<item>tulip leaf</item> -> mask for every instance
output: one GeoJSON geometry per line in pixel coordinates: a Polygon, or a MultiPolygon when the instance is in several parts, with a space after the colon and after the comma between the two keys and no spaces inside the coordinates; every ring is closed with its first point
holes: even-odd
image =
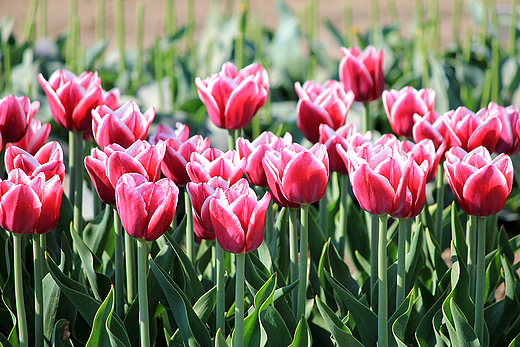
{"type": "MultiPolygon", "coordinates": [[[[361,344],[352,334],[348,327],[330,310],[327,305],[325,305],[317,295],[316,297],[316,301],[318,308],[330,331],[334,338],[336,345],[341,346],[345,346],[360,347],[367,346],[366,343],[361,344]]],[[[377,331],[377,328],[373,331],[377,331]]]]}
{"type": "Polygon", "coordinates": [[[53,279],[50,274],[46,274],[42,281],[43,293],[43,315],[45,318],[43,322],[44,326],[44,335],[47,340],[51,341],[52,334],[54,327],[54,322],[56,321],[56,317],[63,316],[64,300],[60,287],[56,283],[53,279]],[[60,310],[61,305],[63,308],[60,310]]]}
{"type": "Polygon", "coordinates": [[[314,263],[318,264],[320,259],[321,254],[324,244],[328,241],[324,233],[316,219],[318,213],[316,209],[313,205],[309,205],[309,247],[311,258],[314,263]]]}
{"type": "Polygon", "coordinates": [[[97,259],[101,259],[106,249],[108,237],[115,235],[111,232],[114,220],[114,211],[111,206],[107,205],[104,211],[98,214],[95,219],[88,223],[84,229],[82,235],[83,241],[90,249],[97,259]]]}
{"type": "Polygon", "coordinates": [[[51,341],[51,347],[69,347],[74,346],[70,337],[70,322],[66,319],[61,319],[57,321],[53,328],[52,336],[51,341]]]}
{"type": "Polygon", "coordinates": [[[193,305],[193,309],[202,322],[206,323],[211,315],[215,307],[216,303],[216,286],[212,288],[199,298],[199,300],[193,305]]]}
{"type": "Polygon", "coordinates": [[[398,309],[394,313],[388,322],[389,327],[389,331],[393,331],[392,332],[394,339],[389,339],[389,346],[406,347],[405,338],[405,334],[407,326],[412,310],[414,302],[414,293],[412,290],[401,304],[398,309]]]}
{"type": "Polygon", "coordinates": [[[453,201],[451,207],[451,220],[452,238],[455,242],[455,245],[460,254],[461,257],[460,261],[464,261],[466,265],[466,261],[468,254],[468,249],[466,241],[464,235],[464,231],[456,208],[455,201],[453,201]]]}
{"type": "Polygon", "coordinates": [[[414,283],[422,270],[425,262],[425,257],[422,251],[422,247],[424,235],[424,228],[422,223],[420,223],[415,231],[412,236],[412,240],[408,254],[406,256],[406,285],[405,290],[408,291],[414,286],[414,283]]]}
{"type": "Polygon", "coordinates": [[[435,334],[434,335],[435,329],[432,323],[434,318],[437,313],[441,312],[442,305],[444,301],[450,292],[450,289],[446,289],[444,293],[439,297],[435,303],[426,313],[421,319],[415,333],[417,341],[420,347],[424,347],[431,346],[435,345],[436,341],[435,334]]]}
{"type": "Polygon", "coordinates": [[[361,291],[358,283],[352,278],[348,264],[343,261],[333,244],[328,247],[328,256],[330,264],[330,274],[340,283],[353,295],[358,299],[361,297],[361,291]]]}
{"type": "Polygon", "coordinates": [[[377,316],[374,312],[364,305],[354,296],[338,281],[327,272],[325,274],[327,279],[331,284],[333,286],[334,290],[338,297],[348,309],[352,318],[356,324],[356,328],[359,332],[363,343],[366,346],[376,346],[377,336],[374,336],[373,332],[377,331],[378,321],[377,316]]]}
{"type": "Polygon", "coordinates": [[[428,257],[433,269],[435,278],[437,282],[441,280],[446,272],[448,271],[448,267],[443,259],[439,248],[435,241],[430,229],[425,229],[425,236],[428,257]]]}
{"type": "Polygon", "coordinates": [[[198,345],[202,347],[208,347],[212,346],[211,338],[204,324],[199,318],[193,309],[190,302],[186,296],[177,285],[154,260],[149,259],[151,269],[155,277],[160,285],[172,311],[176,323],[179,328],[183,343],[190,346],[194,346],[198,345]]]}
{"type": "Polygon", "coordinates": [[[110,346],[125,347],[129,347],[130,343],[126,331],[116,324],[112,324],[114,309],[114,291],[112,287],[104,302],[100,306],[95,316],[93,321],[91,333],[85,347],[110,346]]]}
{"type": "Polygon", "coordinates": [[[260,321],[261,325],[267,336],[266,345],[271,347],[285,347],[291,344],[292,339],[289,331],[283,319],[274,306],[270,305],[263,310],[259,313],[260,321]]]}
{"type": "Polygon", "coordinates": [[[222,333],[221,329],[218,329],[215,338],[215,347],[230,347],[227,343],[222,333]]]}
{"type": "Polygon", "coordinates": [[[292,342],[288,347],[311,347],[313,343],[312,336],[309,326],[306,319],[302,316],[295,331],[294,338],[292,342]]]}
{"type": "Polygon", "coordinates": [[[331,272],[330,268],[329,253],[329,248],[332,243],[329,237],[329,240],[324,244],[319,263],[317,268],[318,276],[320,283],[322,289],[325,297],[321,299],[324,299],[327,305],[334,305],[333,308],[336,309],[336,302],[333,293],[333,289],[329,282],[326,279],[325,275],[325,271],[331,272]]]}
{"type": "Polygon", "coordinates": [[[449,299],[454,325],[455,325],[456,337],[452,337],[452,341],[454,342],[454,345],[458,345],[462,347],[478,347],[482,345],[478,339],[472,327],[468,322],[466,318],[463,313],[455,302],[453,298],[449,299]],[[459,343],[455,343],[456,340],[459,343]]]}

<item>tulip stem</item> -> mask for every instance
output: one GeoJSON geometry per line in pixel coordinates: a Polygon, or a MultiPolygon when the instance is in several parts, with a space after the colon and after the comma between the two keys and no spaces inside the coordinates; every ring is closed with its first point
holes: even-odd
{"type": "Polygon", "coordinates": [[[300,251],[299,274],[298,297],[298,303],[297,318],[303,315],[305,316],[306,298],[306,292],[308,280],[307,275],[308,242],[309,210],[309,204],[301,204],[301,220],[300,243],[300,251]]]}
{"type": "Polygon", "coordinates": [[[408,219],[399,219],[398,247],[398,261],[397,283],[396,304],[396,310],[401,304],[405,298],[405,287],[406,279],[405,281],[406,271],[406,235],[408,219]]]}
{"type": "Polygon", "coordinates": [[[388,215],[381,215],[379,224],[378,261],[379,292],[378,303],[378,347],[388,347],[388,328],[387,324],[388,310],[388,295],[387,291],[388,287],[387,278],[387,224],[388,215]]]}
{"type": "Polygon", "coordinates": [[[369,130],[371,129],[371,115],[370,102],[366,102],[365,104],[364,102],[364,111],[362,121],[362,127],[363,133],[365,133],[369,130]]]}
{"type": "Polygon", "coordinates": [[[3,146],[3,147],[0,151],[0,179],[4,180],[5,178],[5,146],[3,146]]]}
{"type": "Polygon", "coordinates": [[[268,206],[268,208],[266,214],[266,225],[265,240],[267,245],[270,246],[271,243],[273,238],[274,220],[274,216],[273,201],[271,200],[268,206]]]}
{"type": "Polygon", "coordinates": [[[350,250],[348,239],[347,229],[348,225],[348,201],[349,197],[348,188],[348,175],[338,175],[340,179],[340,197],[339,215],[341,238],[343,240],[341,244],[344,249],[344,253],[349,260],[352,264],[356,264],[354,256],[350,250]]]}
{"type": "Polygon", "coordinates": [[[187,255],[193,265],[195,261],[194,246],[194,242],[193,219],[193,215],[190,197],[187,189],[185,187],[184,191],[185,207],[185,212],[187,217],[186,226],[186,249],[187,255]]]}
{"type": "Polygon", "coordinates": [[[470,296],[475,299],[474,295],[475,291],[475,282],[477,254],[477,218],[476,216],[469,216],[468,229],[466,234],[468,247],[468,258],[467,260],[469,276],[470,284],[470,296]]]}
{"type": "Polygon", "coordinates": [[[235,322],[234,343],[234,347],[244,347],[244,299],[245,267],[245,253],[241,254],[236,254],[236,280],[235,303],[235,322]]]}
{"type": "MultiPolygon", "coordinates": [[[[123,233],[121,221],[116,207],[112,207],[114,216],[115,246],[114,252],[115,258],[115,290],[116,312],[120,318],[124,318],[124,278],[123,273],[124,269],[123,258],[123,233]]],[[[108,204],[107,209],[111,207],[108,204]]]]}
{"type": "MultiPolygon", "coordinates": [[[[325,235],[329,236],[328,223],[328,204],[327,193],[325,193],[321,199],[319,201],[319,224],[321,228],[325,235]]],[[[327,189],[329,188],[330,180],[328,186],[327,184],[327,189]]]]}
{"type": "Polygon", "coordinates": [[[475,331],[479,340],[482,344],[484,340],[484,306],[486,298],[485,297],[485,260],[486,250],[485,252],[486,244],[486,217],[478,217],[477,255],[476,275],[475,306],[475,331]]]}
{"type": "Polygon", "coordinates": [[[371,305],[373,309],[375,306],[377,296],[373,293],[378,276],[378,266],[377,268],[378,261],[379,229],[379,216],[370,214],[366,213],[371,216],[371,237],[370,260],[371,269],[370,280],[370,289],[371,305]]]}
{"type": "Polygon", "coordinates": [[[235,42],[235,61],[237,69],[242,69],[244,66],[244,46],[246,27],[248,7],[248,0],[240,0],[238,10],[240,19],[239,26],[239,34],[235,42]]]}
{"type": "Polygon", "coordinates": [[[238,130],[228,130],[228,150],[235,150],[236,148],[236,141],[239,136],[240,132],[240,129],[236,129],[238,130]]]}
{"type": "Polygon", "coordinates": [[[149,347],[150,345],[149,316],[148,309],[147,280],[148,258],[146,240],[138,239],[137,238],[138,268],[139,313],[140,339],[141,342],[140,347],[149,347]]]}
{"type": "MultiPolygon", "coordinates": [[[[298,246],[297,242],[298,238],[297,233],[297,209],[291,208],[289,210],[289,235],[290,257],[290,262],[291,276],[290,274],[291,283],[294,283],[298,278],[298,246]]],[[[293,312],[297,312],[297,305],[298,291],[293,289],[292,294],[292,304],[293,312]]]]}
{"type": "Polygon", "coordinates": [[[70,202],[73,207],[75,202],[74,200],[76,198],[74,197],[75,191],[75,172],[76,174],[75,165],[75,147],[74,134],[73,132],[69,132],[69,193],[68,197],[70,202]]]}
{"type": "Polygon", "coordinates": [[[22,234],[13,233],[14,245],[14,268],[15,290],[15,294],[17,317],[19,345],[21,347],[28,347],[28,334],[24,298],[24,290],[22,272],[22,234]]]}
{"type": "Polygon", "coordinates": [[[437,203],[435,221],[435,233],[440,248],[441,254],[443,250],[443,218],[444,196],[444,168],[441,162],[438,167],[437,176],[437,203]]]}
{"type": "Polygon", "coordinates": [[[83,164],[83,134],[80,132],[74,132],[74,160],[75,164],[73,169],[75,170],[74,179],[75,183],[74,200],[73,220],[75,229],[78,234],[82,235],[82,210],[83,188],[83,170],[82,172],[83,164]]]}
{"type": "Polygon", "coordinates": [[[130,306],[133,303],[136,293],[135,269],[135,242],[133,237],[127,234],[124,235],[125,241],[125,255],[127,290],[127,301],[130,306]]]}
{"type": "Polygon", "coordinates": [[[217,292],[216,315],[216,330],[220,329],[225,332],[225,288],[224,267],[225,257],[224,250],[216,240],[215,244],[216,250],[216,270],[217,292]]]}
{"type": "Polygon", "coordinates": [[[34,279],[35,301],[35,347],[43,347],[43,293],[42,280],[43,274],[42,268],[43,254],[41,245],[42,241],[42,235],[38,234],[33,234],[33,248],[34,270],[34,279]]]}

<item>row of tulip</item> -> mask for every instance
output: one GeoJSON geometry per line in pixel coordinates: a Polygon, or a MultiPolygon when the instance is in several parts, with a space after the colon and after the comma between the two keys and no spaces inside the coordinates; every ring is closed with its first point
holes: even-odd
{"type": "MultiPolygon", "coordinates": [[[[315,144],[310,150],[294,142],[288,132],[283,138],[267,132],[253,141],[231,135],[233,148],[226,152],[210,147],[209,140],[197,134],[190,138],[188,128],[180,123],[175,130],[162,125],[146,142],[148,130],[154,118],[154,109],[143,114],[135,103],[129,102],[119,107],[119,91],[104,91],[97,74],[86,72],[79,77],[66,70],[58,70],[47,80],[40,74],[39,81],[46,94],[55,121],[73,134],[71,145],[71,193],[74,209],[73,232],[83,233],[81,210],[84,165],[101,200],[118,212],[114,222],[115,240],[115,308],[120,319],[124,317],[125,289],[121,227],[138,241],[139,310],[141,346],[150,345],[150,335],[146,273],[155,263],[148,264],[146,241],[157,241],[166,231],[174,218],[180,187],[185,186],[187,206],[186,255],[195,263],[193,238],[216,240],[216,328],[225,331],[224,272],[224,251],[236,254],[235,326],[234,339],[236,347],[244,344],[244,312],[244,288],[245,254],[257,250],[265,239],[272,242],[272,225],[270,200],[289,210],[290,278],[294,317],[306,316],[308,277],[307,260],[310,205],[323,199],[329,180],[329,169],[342,175],[340,210],[342,233],[347,229],[348,191],[347,176],[359,205],[372,216],[370,295],[378,285],[378,344],[383,347],[393,342],[388,331],[387,214],[399,219],[399,235],[396,309],[404,303],[406,296],[406,235],[409,222],[424,210],[426,198],[426,184],[436,177],[440,183],[446,177],[460,206],[468,215],[482,217],[498,213],[503,207],[513,185],[513,166],[509,156],[518,153],[520,125],[517,110],[492,104],[476,114],[464,108],[438,115],[433,111],[435,92],[407,87],[400,91],[383,91],[382,53],[369,46],[364,52],[357,48],[344,49],[339,75],[341,81],[329,81],[322,85],[312,81],[294,85],[300,99],[298,106],[298,125],[304,135],[315,144]],[[346,123],[347,114],[354,101],[369,103],[381,96],[392,128],[398,136],[413,137],[417,144],[387,134],[373,142],[369,132],[370,118],[365,119],[363,133],[358,133],[353,125],[346,123]],[[99,146],[83,159],[83,140],[91,135],[99,146]],[[302,209],[299,257],[296,210],[302,209]],[[250,184],[269,189],[260,201],[250,184]],[[493,160],[489,153],[494,151],[501,153],[493,160]]],[[[14,234],[16,258],[21,256],[21,241],[18,234],[35,233],[34,270],[36,314],[35,343],[42,346],[43,319],[41,283],[43,257],[38,236],[54,229],[58,223],[64,173],[63,152],[59,144],[52,142],[37,149],[49,136],[48,126],[37,125],[32,119],[39,106],[23,97],[10,96],[2,100],[1,108],[6,130],[2,134],[8,178],[1,185],[1,226],[14,234]]],[[[246,126],[267,100],[269,85],[266,69],[255,63],[239,71],[232,63],[225,63],[220,73],[196,81],[199,94],[214,124],[231,132],[246,126]]],[[[475,300],[474,314],[474,330],[481,344],[485,342],[484,303],[485,232],[480,221],[477,238],[476,220],[472,220],[468,233],[469,251],[468,266],[476,281],[471,286],[475,300]]],[[[29,343],[25,319],[21,269],[15,269],[17,302],[18,336],[21,347],[29,343]]],[[[442,224],[443,196],[437,198],[438,229],[442,224]]],[[[131,245],[124,245],[124,256],[131,257],[131,245]]],[[[127,287],[127,304],[134,300],[127,287]]],[[[90,286],[94,287],[95,279],[87,275],[90,286]]],[[[93,288],[95,299],[102,299],[93,288]]],[[[319,308],[325,318],[327,309],[319,308]]],[[[361,330],[362,323],[354,318],[361,330]]]]}

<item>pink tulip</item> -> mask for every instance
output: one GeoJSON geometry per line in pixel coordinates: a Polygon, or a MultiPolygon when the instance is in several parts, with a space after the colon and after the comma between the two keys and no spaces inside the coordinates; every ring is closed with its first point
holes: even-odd
{"type": "Polygon", "coordinates": [[[42,126],[40,120],[33,118],[31,121],[26,133],[21,140],[12,144],[15,146],[25,150],[32,155],[35,155],[38,150],[44,145],[51,131],[51,127],[50,123],[47,123],[42,126]]]}
{"type": "Polygon", "coordinates": [[[21,169],[27,176],[34,177],[41,173],[43,173],[47,181],[56,174],[59,178],[61,182],[63,182],[65,171],[65,166],[63,162],[63,151],[60,144],[56,141],[52,141],[40,148],[34,156],[19,147],[13,146],[8,147],[5,154],[5,164],[7,172],[10,172],[15,169],[21,169]]]}
{"type": "Polygon", "coordinates": [[[322,85],[312,81],[306,81],[302,87],[299,82],[295,82],[295,89],[300,99],[297,106],[297,126],[308,140],[315,143],[319,140],[319,128],[320,124],[326,124],[330,127],[335,130],[344,125],[346,120],[347,114],[354,100],[354,93],[351,91],[345,92],[343,85],[339,82],[332,80],[328,80],[322,85]]]}
{"type": "Polygon", "coordinates": [[[488,150],[485,147],[481,146],[468,153],[463,149],[459,147],[454,147],[447,152],[444,167],[448,182],[454,193],[460,206],[467,214],[482,217],[489,216],[498,213],[503,207],[510,192],[511,192],[514,172],[512,161],[510,157],[505,154],[501,154],[492,161],[488,150]]]}
{"type": "Polygon", "coordinates": [[[383,51],[377,51],[373,46],[369,46],[363,52],[357,47],[351,47],[348,49],[342,47],[341,52],[343,56],[339,68],[339,75],[340,79],[343,84],[346,91],[353,91],[356,101],[366,103],[378,99],[381,95],[384,89],[384,77],[382,68],[383,56],[383,51]]]}
{"type": "Polygon", "coordinates": [[[120,100],[121,92],[118,88],[114,88],[109,91],[102,90],[103,100],[103,104],[110,109],[114,111],[120,107],[120,100]]]}
{"type": "Polygon", "coordinates": [[[186,167],[192,153],[202,153],[209,148],[210,144],[209,138],[204,138],[200,135],[196,135],[183,142],[179,141],[176,137],[169,138],[164,141],[166,148],[165,155],[161,167],[165,176],[173,181],[179,186],[185,186],[190,180],[186,167]]]}
{"type": "Polygon", "coordinates": [[[259,202],[254,191],[249,187],[247,193],[242,194],[232,189],[224,190],[218,187],[215,192],[215,196],[210,203],[210,211],[212,224],[218,241],[221,246],[226,252],[238,254],[251,252],[257,249],[263,241],[264,236],[265,214],[270,201],[270,195],[268,191],[259,202]]]}
{"type": "Polygon", "coordinates": [[[329,165],[330,171],[338,172],[340,174],[346,175],[348,172],[344,162],[337,152],[336,145],[340,145],[343,149],[347,150],[349,146],[349,142],[357,132],[355,124],[347,124],[339,128],[335,131],[326,124],[320,124],[320,135],[319,142],[324,144],[326,146],[329,159],[329,165]]]}
{"type": "Polygon", "coordinates": [[[149,182],[147,178],[140,174],[134,173],[126,173],[121,176],[117,183],[115,193],[117,209],[123,226],[125,230],[130,236],[148,241],[154,241],[164,234],[173,220],[178,200],[179,190],[175,184],[168,179],[163,179],[156,182],[149,182]]]}
{"type": "Polygon", "coordinates": [[[492,153],[500,136],[502,128],[501,122],[497,115],[493,115],[487,116],[485,108],[476,114],[464,107],[459,107],[457,110],[448,112],[442,116],[450,138],[450,147],[460,146],[467,151],[471,151],[480,146],[484,146],[492,153]]]}
{"type": "Polygon", "coordinates": [[[260,65],[255,63],[250,65],[239,71],[238,72],[234,64],[229,62],[224,64],[221,72],[217,74],[213,74],[204,80],[198,77],[195,80],[199,96],[206,106],[209,118],[218,127],[230,130],[234,130],[243,128],[249,124],[259,108],[265,104],[269,91],[269,83],[266,70],[260,65]]]}
{"type": "Polygon", "coordinates": [[[329,174],[329,161],[325,145],[318,143],[309,150],[297,144],[292,144],[284,148],[279,152],[272,150],[266,151],[263,161],[264,168],[271,193],[275,202],[282,206],[294,208],[299,207],[300,204],[310,204],[319,200],[323,197],[328,180],[329,174]]]}
{"type": "Polygon", "coordinates": [[[212,232],[210,232],[203,228],[198,220],[194,214],[193,219],[193,228],[195,236],[195,241],[200,244],[202,240],[215,241],[216,237],[216,235],[212,232]]]}
{"type": "Polygon", "coordinates": [[[47,96],[52,115],[56,122],[69,131],[80,132],[90,131],[92,125],[92,120],[91,111],[99,105],[103,103],[103,91],[101,87],[101,81],[97,73],[87,72],[83,72],[79,77],[67,70],[56,70],[50,77],[48,81],[45,80],[42,74],[38,74],[38,79],[47,96]]]}
{"type": "Polygon", "coordinates": [[[34,177],[30,177],[20,169],[14,169],[9,173],[8,178],[0,183],[0,224],[4,229],[14,233],[25,234],[29,233],[36,234],[41,234],[46,233],[52,230],[56,227],[58,221],[62,195],[63,190],[61,181],[56,174],[46,181],[44,173],[40,173],[34,177]]]}
{"type": "Polygon", "coordinates": [[[439,163],[444,153],[445,149],[445,143],[442,143],[439,149],[436,150],[432,140],[428,139],[422,139],[419,143],[415,144],[410,141],[405,141],[401,143],[401,147],[402,152],[412,156],[416,163],[420,166],[425,162],[427,168],[426,172],[427,174],[426,183],[431,182],[434,178],[436,174],[439,163]]]}
{"type": "Polygon", "coordinates": [[[186,142],[189,137],[189,130],[188,126],[182,123],[178,122],[176,124],[176,129],[172,129],[172,128],[168,126],[163,124],[159,124],[156,128],[154,134],[150,136],[149,141],[152,145],[156,144],[160,140],[164,141],[170,138],[174,138],[181,142],[186,142]]]}
{"type": "Polygon", "coordinates": [[[428,112],[433,112],[435,97],[435,91],[431,89],[422,89],[418,91],[415,88],[407,86],[399,91],[395,90],[384,91],[382,97],[385,110],[393,132],[398,136],[412,138],[412,130],[414,123],[414,114],[418,114],[422,117],[428,112]]]}
{"type": "Polygon", "coordinates": [[[35,114],[39,109],[40,105],[39,101],[30,102],[29,98],[25,96],[19,97],[12,95],[10,95],[0,100],[0,131],[2,142],[1,141],[2,148],[9,142],[16,142],[21,140],[25,134],[35,114]]]}
{"type": "Polygon", "coordinates": [[[445,150],[451,148],[452,144],[451,138],[443,117],[434,111],[428,112],[422,117],[417,114],[414,114],[414,121],[415,123],[412,130],[414,141],[417,143],[424,139],[429,139],[433,141],[436,149],[440,148],[443,143],[445,150]]]}
{"type": "Polygon", "coordinates": [[[516,127],[520,120],[518,109],[514,106],[504,107],[500,106],[494,102],[490,102],[487,109],[481,110],[482,114],[484,120],[496,116],[500,121],[502,126],[499,138],[495,147],[494,152],[499,153],[504,153],[512,156],[520,152],[520,134],[516,131],[516,127]]]}
{"type": "Polygon", "coordinates": [[[283,138],[277,136],[270,132],[264,132],[252,142],[241,137],[237,139],[237,148],[240,158],[246,158],[247,166],[246,164],[245,171],[246,175],[250,183],[256,186],[267,188],[268,187],[267,178],[262,163],[263,158],[266,151],[271,149],[278,151],[292,143],[292,137],[290,133],[286,133],[283,138]]]}
{"type": "Polygon", "coordinates": [[[154,108],[150,108],[143,115],[137,105],[134,101],[129,101],[113,112],[107,105],[98,106],[92,113],[92,129],[95,140],[100,147],[103,148],[112,143],[116,143],[124,147],[128,147],[137,140],[145,140],[150,126],[155,116],[155,112],[154,108]]]}
{"type": "Polygon", "coordinates": [[[211,178],[217,176],[221,177],[231,185],[237,182],[243,176],[246,163],[246,159],[240,159],[238,152],[233,150],[224,153],[217,149],[209,148],[201,153],[193,152],[191,156],[191,160],[186,166],[186,170],[192,182],[198,183],[203,182],[207,182],[211,178]]]}
{"type": "Polygon", "coordinates": [[[138,140],[127,149],[126,149],[117,144],[113,144],[109,145],[102,151],[96,148],[92,149],[91,155],[85,158],[85,166],[100,198],[105,203],[114,206],[116,205],[115,194],[115,189],[118,181],[121,176],[126,173],[138,173],[144,176],[148,181],[155,182],[160,178],[160,168],[165,152],[165,145],[162,140],[155,146],[150,145],[147,141],[138,140]]]}

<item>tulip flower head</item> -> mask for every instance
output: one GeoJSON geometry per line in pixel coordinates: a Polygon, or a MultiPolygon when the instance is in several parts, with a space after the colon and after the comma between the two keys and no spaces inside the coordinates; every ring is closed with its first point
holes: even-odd
{"type": "Polygon", "coordinates": [[[206,106],[209,118],[218,127],[229,130],[241,129],[248,125],[260,107],[265,104],[269,91],[269,83],[266,70],[259,64],[254,63],[238,71],[236,67],[233,63],[228,62],[223,65],[221,73],[213,74],[209,77],[203,80],[198,77],[195,80],[199,96],[202,101],[206,106]]]}
{"type": "Polygon", "coordinates": [[[325,145],[317,143],[309,150],[297,144],[293,143],[279,152],[272,150],[266,151],[263,161],[263,164],[267,179],[270,191],[273,196],[274,201],[281,206],[293,208],[297,208],[302,204],[310,204],[319,200],[323,197],[328,180],[329,174],[329,161],[327,151],[325,145]]]}
{"type": "Polygon", "coordinates": [[[443,143],[444,145],[444,150],[451,148],[451,138],[447,127],[444,121],[444,117],[434,111],[428,112],[422,117],[417,114],[414,114],[414,125],[412,129],[413,139],[417,143],[425,139],[429,139],[433,141],[436,149],[439,149],[443,143]]]}
{"type": "Polygon", "coordinates": [[[103,105],[114,111],[120,107],[120,99],[121,93],[120,89],[116,88],[114,88],[109,91],[102,90],[103,105]]]}
{"type": "Polygon", "coordinates": [[[520,123],[520,119],[518,109],[514,106],[504,107],[500,106],[494,102],[490,102],[487,108],[482,110],[484,119],[496,116],[500,121],[502,126],[500,134],[494,150],[497,153],[504,153],[512,156],[520,152],[520,133],[516,130],[520,123]]]}
{"type": "Polygon", "coordinates": [[[126,232],[132,237],[149,241],[154,241],[164,234],[173,220],[178,200],[179,188],[170,180],[165,178],[155,182],[149,182],[147,178],[140,174],[134,173],[128,173],[122,175],[118,181],[115,191],[116,206],[123,226],[126,232]]]}
{"type": "Polygon", "coordinates": [[[295,88],[299,97],[299,101],[297,107],[297,125],[307,139],[315,144],[319,139],[319,128],[320,124],[325,124],[335,130],[344,125],[346,120],[347,114],[354,100],[354,93],[351,91],[345,92],[343,85],[339,82],[332,80],[328,80],[322,85],[312,81],[306,81],[302,87],[299,82],[295,82],[295,88]]]}
{"type": "Polygon", "coordinates": [[[422,89],[418,91],[415,88],[407,86],[399,91],[395,90],[384,91],[382,97],[385,110],[393,132],[398,136],[402,136],[408,138],[412,138],[412,130],[414,123],[414,115],[417,114],[422,117],[428,112],[433,112],[435,99],[435,91],[431,89],[422,89]]]}
{"type": "Polygon", "coordinates": [[[378,51],[372,46],[368,46],[365,50],[361,50],[357,47],[351,47],[348,49],[342,46],[341,51],[343,56],[339,68],[339,74],[340,80],[343,84],[346,91],[352,91],[355,96],[355,101],[366,103],[378,99],[384,91],[384,77],[382,68],[383,56],[383,51],[378,51]]]}
{"type": "Polygon", "coordinates": [[[497,213],[502,209],[511,190],[514,172],[512,161],[510,157],[505,154],[501,154],[492,160],[488,151],[484,146],[480,146],[468,153],[463,149],[459,147],[454,147],[447,152],[444,167],[448,182],[454,193],[460,206],[467,214],[482,217],[489,216],[497,213]]]}
{"type": "Polygon", "coordinates": [[[0,133],[2,142],[0,143],[3,148],[7,142],[16,142],[21,140],[25,134],[35,114],[39,109],[40,105],[39,101],[30,102],[29,98],[25,96],[19,97],[12,95],[10,95],[0,100],[0,133]]]}
{"type": "Polygon", "coordinates": [[[31,121],[26,133],[22,138],[22,139],[12,144],[26,151],[32,155],[35,155],[38,150],[45,144],[51,131],[51,127],[50,122],[42,125],[40,120],[33,118],[31,121]]]}
{"type": "Polygon", "coordinates": [[[105,105],[98,106],[92,113],[92,129],[95,140],[100,147],[103,148],[112,143],[116,143],[126,148],[133,144],[137,140],[145,140],[150,126],[155,116],[155,111],[153,107],[149,109],[143,114],[135,102],[129,101],[121,107],[114,111],[105,105]]]}
{"type": "Polygon", "coordinates": [[[349,143],[355,134],[357,134],[356,126],[353,124],[347,124],[339,128],[335,131],[326,124],[322,124],[320,127],[320,135],[319,142],[324,144],[327,149],[329,160],[329,165],[330,171],[338,172],[340,174],[346,175],[348,172],[344,162],[337,152],[336,145],[340,145],[343,149],[347,150],[349,146],[349,143]]]}
{"type": "Polygon", "coordinates": [[[50,179],[56,174],[59,178],[61,182],[63,182],[65,171],[65,166],[63,162],[63,151],[60,144],[56,141],[52,141],[41,147],[34,156],[22,149],[14,145],[7,148],[5,155],[5,164],[7,172],[10,172],[15,169],[21,169],[27,176],[34,177],[43,172],[46,180],[50,179]]]}
{"type": "Polygon", "coordinates": [[[425,162],[427,167],[426,172],[427,174],[426,183],[433,181],[437,171],[438,165],[444,153],[445,149],[445,143],[442,143],[439,149],[435,150],[435,146],[432,140],[428,139],[422,139],[419,143],[415,144],[410,141],[402,141],[400,147],[402,152],[412,156],[417,164],[420,166],[425,162]]]}
{"type": "Polygon", "coordinates": [[[25,234],[41,234],[46,233],[52,230],[57,226],[63,190],[60,178],[56,174],[46,181],[44,173],[40,173],[32,177],[26,174],[23,170],[17,168],[9,172],[8,179],[0,182],[0,224],[4,229],[14,233],[25,234]]]}
{"type": "Polygon", "coordinates": [[[189,130],[188,126],[182,123],[178,122],[176,124],[176,130],[168,126],[163,124],[159,124],[156,128],[154,134],[150,136],[149,140],[150,144],[154,145],[160,140],[166,140],[170,138],[174,138],[181,142],[186,142],[189,137],[189,130]]]}
{"type": "Polygon", "coordinates": [[[201,153],[193,152],[191,155],[190,162],[186,165],[186,169],[192,182],[198,183],[202,182],[206,182],[213,177],[218,176],[228,181],[229,185],[232,185],[238,181],[243,175],[246,164],[246,159],[241,159],[237,151],[233,150],[225,152],[213,148],[209,148],[201,153]]]}
{"type": "Polygon", "coordinates": [[[283,138],[277,136],[270,132],[264,132],[252,142],[241,137],[237,139],[237,148],[240,158],[246,158],[247,165],[245,167],[245,173],[250,183],[256,186],[267,188],[268,186],[267,178],[264,170],[262,162],[265,152],[272,149],[279,152],[282,148],[289,146],[292,142],[292,135],[287,132],[283,138]]]}
{"type": "Polygon", "coordinates": [[[92,127],[92,120],[91,111],[99,105],[103,103],[103,91],[101,87],[101,81],[97,73],[87,72],[83,72],[79,77],[67,70],[56,70],[50,77],[48,81],[44,79],[42,74],[37,75],[39,82],[46,94],[53,118],[56,122],[69,131],[80,132],[84,132],[89,131],[92,127]]]}

